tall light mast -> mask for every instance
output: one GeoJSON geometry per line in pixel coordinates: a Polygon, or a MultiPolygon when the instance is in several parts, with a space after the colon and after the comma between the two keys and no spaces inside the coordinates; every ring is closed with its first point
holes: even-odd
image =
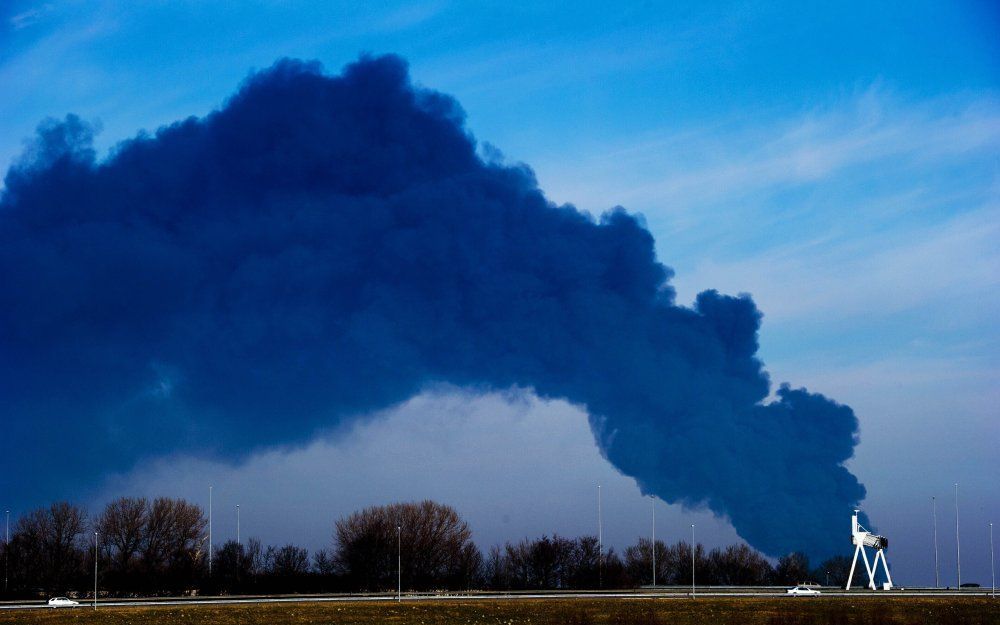
{"type": "Polygon", "coordinates": [[[959,524],[958,490],[958,483],[955,483],[955,504],[956,538],[956,554],[957,558],[956,562],[957,566],[957,588],[961,589],[961,560],[960,547],[959,524]]]}
{"type": "Polygon", "coordinates": [[[213,486],[210,486],[209,517],[209,538],[208,553],[209,577],[212,577],[213,554],[212,519],[213,486]]]}
{"type": "Polygon", "coordinates": [[[602,512],[601,489],[601,485],[598,485],[598,523],[599,555],[599,588],[603,588],[603,529],[602,512]]]}
{"type": "Polygon", "coordinates": [[[939,574],[938,538],[937,533],[936,508],[936,498],[932,496],[933,516],[934,546],[935,576],[935,587],[940,589],[939,574]]]}
{"type": "Polygon", "coordinates": [[[655,532],[655,496],[651,496],[651,503],[652,523],[651,532],[652,540],[651,544],[652,564],[652,586],[656,586],[656,556],[655,549],[656,545],[655,532]]]}

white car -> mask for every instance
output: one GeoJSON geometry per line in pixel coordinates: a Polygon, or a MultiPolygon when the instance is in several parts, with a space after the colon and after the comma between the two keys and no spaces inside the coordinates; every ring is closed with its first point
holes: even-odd
{"type": "Polygon", "coordinates": [[[48,606],[52,608],[67,607],[72,607],[79,606],[79,603],[68,598],[64,597],[55,597],[48,600],[48,606]]]}
{"type": "Polygon", "coordinates": [[[812,596],[821,595],[820,591],[804,586],[797,586],[786,590],[787,594],[795,596],[812,596]]]}

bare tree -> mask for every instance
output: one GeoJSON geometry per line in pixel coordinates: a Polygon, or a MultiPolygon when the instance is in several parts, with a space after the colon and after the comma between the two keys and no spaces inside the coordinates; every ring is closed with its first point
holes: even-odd
{"type": "Polygon", "coordinates": [[[797,584],[808,581],[811,573],[808,558],[805,554],[798,552],[794,552],[780,558],[775,569],[775,580],[778,584],[791,585],[797,584]]]}
{"type": "Polygon", "coordinates": [[[60,502],[50,506],[47,517],[49,524],[47,547],[49,555],[50,568],[57,582],[68,581],[79,569],[82,559],[81,539],[86,526],[86,514],[81,508],[67,502],[60,502]]]}
{"type": "Polygon", "coordinates": [[[233,540],[228,540],[215,551],[214,562],[214,581],[218,584],[220,589],[227,592],[235,592],[241,581],[245,583],[249,576],[248,572],[243,568],[247,560],[244,553],[244,546],[233,540]]]}
{"type": "MultiPolygon", "coordinates": [[[[662,582],[658,574],[658,583],[677,585],[691,585],[692,576],[692,549],[691,544],[683,541],[666,546],[662,553],[662,569],[660,564],[661,552],[657,550],[658,570],[663,575],[662,582]]],[[[700,584],[711,584],[709,562],[702,544],[697,544],[694,549],[695,579],[700,584]]]]}
{"type": "Polygon", "coordinates": [[[845,586],[849,574],[851,563],[851,558],[842,555],[835,556],[823,562],[812,574],[812,579],[815,581],[825,583],[829,585],[840,586],[845,586]]]}
{"type": "Polygon", "coordinates": [[[336,572],[336,565],[334,556],[329,549],[320,549],[313,554],[313,569],[316,574],[323,576],[333,576],[336,572]]]}
{"type": "MultiPolygon", "coordinates": [[[[492,547],[487,562],[482,566],[484,582],[493,588],[514,589],[586,589],[599,587],[600,574],[602,560],[597,536],[585,536],[573,539],[556,536],[550,537],[544,536],[536,539],[525,539],[517,543],[507,543],[502,547],[492,547]]],[[[603,561],[604,579],[609,587],[619,587],[628,585],[624,566],[614,550],[605,550],[603,561]]]]}
{"type": "Polygon", "coordinates": [[[306,549],[290,544],[277,548],[268,546],[266,558],[266,569],[269,575],[284,578],[292,578],[306,575],[309,571],[309,555],[306,549]]]}
{"type": "MultiPolygon", "coordinates": [[[[569,585],[573,588],[581,589],[598,588],[604,576],[601,569],[608,569],[604,572],[614,573],[614,569],[617,564],[616,557],[613,550],[609,550],[602,559],[600,543],[596,535],[577,537],[574,552],[574,566],[569,585]]],[[[608,577],[609,581],[614,578],[608,577]]]]}
{"type": "Polygon", "coordinates": [[[626,548],[624,552],[624,563],[628,575],[634,585],[650,584],[653,580],[653,554],[655,548],[656,580],[658,584],[666,584],[671,583],[668,576],[668,569],[669,563],[666,545],[661,541],[656,541],[654,546],[650,539],[640,538],[636,544],[626,548]]]}
{"type": "Polygon", "coordinates": [[[484,573],[486,584],[493,589],[507,589],[511,588],[510,580],[509,563],[501,547],[496,545],[491,547],[484,568],[484,573]]]}
{"type": "Polygon", "coordinates": [[[337,521],[335,526],[336,562],[338,567],[355,587],[370,590],[394,588],[396,583],[397,549],[397,526],[400,530],[403,584],[408,588],[421,589],[463,586],[468,578],[470,558],[482,561],[471,556],[476,551],[468,525],[453,508],[431,501],[416,503],[401,503],[367,508],[337,521]]]}
{"type": "Polygon", "coordinates": [[[461,581],[461,587],[467,589],[478,588],[482,586],[484,579],[484,567],[485,561],[481,551],[473,542],[469,541],[462,548],[459,567],[456,577],[456,581],[461,581]]]}
{"type": "Polygon", "coordinates": [[[147,506],[139,556],[142,571],[148,587],[178,590],[193,583],[196,571],[203,556],[204,533],[207,523],[201,508],[182,499],[157,498],[147,506]]]}
{"type": "Polygon", "coordinates": [[[81,576],[85,557],[84,532],[86,525],[86,513],[80,508],[66,502],[57,502],[46,508],[37,509],[18,519],[12,539],[11,552],[12,567],[15,572],[16,584],[22,587],[40,587],[50,592],[64,590],[81,576]]]}
{"type": "Polygon", "coordinates": [[[774,577],[774,570],[764,556],[744,543],[734,545],[730,545],[722,549],[713,549],[708,556],[708,573],[707,578],[712,584],[734,586],[757,586],[769,584],[774,577]]]}
{"type": "Polygon", "coordinates": [[[102,550],[109,562],[111,576],[123,583],[134,570],[143,546],[149,508],[149,502],[144,498],[122,497],[107,504],[103,512],[96,520],[96,528],[101,537],[102,550]]]}
{"type": "Polygon", "coordinates": [[[262,542],[258,537],[250,537],[242,548],[242,560],[241,571],[252,580],[267,572],[268,568],[269,551],[273,550],[273,547],[268,547],[266,551],[262,542]]]}
{"type": "Polygon", "coordinates": [[[543,536],[533,540],[525,539],[515,544],[508,543],[505,548],[505,554],[508,561],[509,582],[514,588],[546,589],[565,588],[570,586],[574,568],[576,541],[556,536],[543,536]]]}

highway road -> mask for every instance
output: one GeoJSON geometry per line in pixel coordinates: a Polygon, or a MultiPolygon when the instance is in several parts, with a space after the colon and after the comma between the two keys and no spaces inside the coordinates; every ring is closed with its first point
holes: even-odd
{"type": "MultiPolygon", "coordinates": [[[[394,595],[324,595],[211,597],[98,600],[97,609],[128,607],[155,606],[232,605],[242,604],[297,603],[374,602],[472,601],[487,600],[615,598],[646,599],[691,599],[691,593],[677,588],[664,589],[644,589],[636,591],[581,592],[443,593],[404,594],[399,599],[394,595]]],[[[893,598],[918,597],[990,597],[990,588],[955,590],[918,588],[884,591],[828,589],[815,597],[796,597],[785,594],[784,588],[736,589],[696,589],[695,598],[742,598],[759,597],[776,598],[785,597],[789,600],[813,600],[866,597],[893,598]]],[[[0,603],[0,610],[17,610],[50,609],[43,600],[17,603],[0,603]]],[[[81,599],[80,606],[74,609],[93,609],[93,604],[81,599]]]]}

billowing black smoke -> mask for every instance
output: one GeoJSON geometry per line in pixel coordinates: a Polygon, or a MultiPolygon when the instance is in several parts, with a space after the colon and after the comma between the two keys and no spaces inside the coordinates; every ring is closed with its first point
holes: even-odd
{"type": "Polygon", "coordinates": [[[746,540],[772,555],[800,549],[821,557],[842,547],[849,511],[865,490],[843,466],[856,444],[857,420],[849,408],[804,390],[781,387],[768,405],[769,380],[756,356],[760,314],[751,299],[703,292],[692,309],[675,305],[669,269],[656,261],[653,238],[637,218],[616,207],[596,220],[572,207],[548,203],[528,168],[483,161],[453,98],[412,86],[401,58],[364,58],[337,76],[324,75],[318,65],[286,60],[252,77],[220,110],[123,143],[103,162],[95,161],[89,128],[75,117],[42,125],[36,143],[7,174],[0,209],[0,391],[2,490],[23,499],[45,499],[147,457],[175,452],[208,453],[236,459],[261,446],[299,442],[343,421],[403,401],[435,381],[491,390],[520,386],[586,407],[601,452],[649,494],[726,515],[746,540]]]}

